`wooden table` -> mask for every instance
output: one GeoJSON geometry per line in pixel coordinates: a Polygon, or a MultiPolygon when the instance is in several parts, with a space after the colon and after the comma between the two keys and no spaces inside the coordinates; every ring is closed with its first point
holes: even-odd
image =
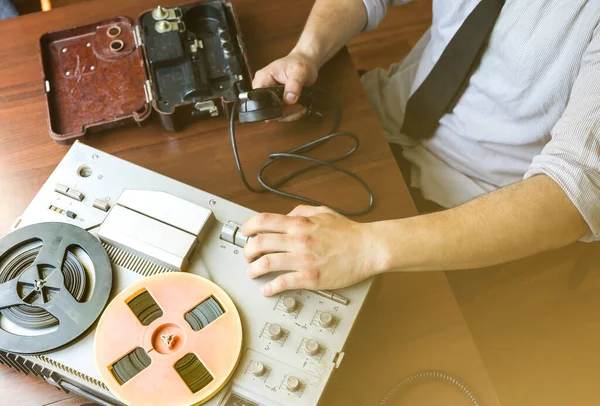
{"type": "MultiPolygon", "coordinates": [[[[444,274],[443,273],[389,275],[381,279],[380,287],[363,313],[348,343],[346,358],[330,384],[322,403],[326,405],[375,405],[382,395],[402,376],[423,369],[440,369],[454,374],[466,382],[488,406],[500,405],[444,274]]],[[[48,136],[44,95],[38,51],[38,38],[44,32],[92,22],[118,15],[135,16],[155,4],[140,0],[97,0],[54,10],[48,13],[29,15],[0,23],[0,37],[5,38],[0,53],[0,196],[0,229],[5,230],[24,209],[65,153],[68,147],[57,145],[48,136]]],[[[178,133],[166,133],[155,118],[143,128],[131,127],[95,135],[83,141],[97,148],[258,211],[288,212],[297,202],[272,195],[254,195],[244,188],[235,169],[225,120],[221,118],[195,124],[178,133]]],[[[369,221],[416,215],[413,204],[346,52],[342,51],[321,71],[320,84],[334,91],[344,103],[344,120],[341,129],[355,131],[362,139],[359,152],[341,164],[364,178],[376,194],[374,211],[356,220],[369,221]]],[[[312,4],[306,0],[284,1],[235,0],[235,4],[246,41],[251,64],[255,70],[290,50],[300,32],[312,4]]],[[[325,128],[299,123],[291,125],[272,123],[238,126],[239,147],[248,173],[255,173],[268,152],[288,149],[322,134],[325,128]]],[[[60,392],[36,378],[27,377],[0,366],[0,404],[39,405],[71,405],[86,402],[80,398],[60,392]]],[[[350,208],[358,208],[365,200],[361,189],[345,176],[325,170],[318,170],[298,181],[290,190],[350,208]]],[[[441,399],[458,399],[458,405],[468,404],[450,388],[438,383],[431,383],[409,392],[406,404],[436,404],[441,399]]],[[[166,7],[182,1],[162,1],[166,7]]]]}

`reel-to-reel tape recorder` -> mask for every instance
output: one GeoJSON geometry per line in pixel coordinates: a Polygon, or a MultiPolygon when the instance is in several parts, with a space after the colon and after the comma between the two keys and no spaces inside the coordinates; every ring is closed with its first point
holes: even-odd
{"type": "Polygon", "coordinates": [[[103,405],[178,405],[207,404],[216,406],[247,405],[317,405],[331,375],[343,360],[343,347],[368,292],[370,281],[334,293],[326,291],[291,291],[269,299],[259,294],[260,281],[246,278],[247,265],[241,251],[249,238],[240,233],[241,224],[255,213],[240,206],[122,160],[76,141],[7,236],[0,240],[0,361],[22,372],[37,375],[61,389],[74,392],[103,405]]]}

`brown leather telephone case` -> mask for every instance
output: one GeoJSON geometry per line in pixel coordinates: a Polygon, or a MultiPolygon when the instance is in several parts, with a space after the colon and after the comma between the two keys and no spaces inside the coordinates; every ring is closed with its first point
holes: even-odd
{"type": "Polygon", "coordinates": [[[164,128],[174,132],[194,120],[222,115],[229,116],[233,104],[239,93],[251,90],[251,74],[237,17],[230,2],[223,0],[212,0],[165,8],[161,7],[142,13],[135,23],[128,17],[120,17],[92,24],[44,34],[39,41],[46,94],[50,136],[58,143],[69,143],[89,133],[133,122],[140,124],[155,110],[159,115],[164,128]]]}

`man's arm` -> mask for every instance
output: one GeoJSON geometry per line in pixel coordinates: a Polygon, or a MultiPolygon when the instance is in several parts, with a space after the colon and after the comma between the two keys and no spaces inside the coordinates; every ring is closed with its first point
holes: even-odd
{"type": "Polygon", "coordinates": [[[316,80],[318,71],[324,63],[334,55],[352,38],[367,26],[371,27],[377,24],[385,12],[385,0],[351,0],[316,0],[307,22],[297,44],[288,55],[275,61],[256,73],[253,83],[253,88],[273,86],[279,83],[285,85],[285,99],[287,103],[292,104],[296,102],[303,86],[313,84],[316,80]]]}
{"type": "Polygon", "coordinates": [[[458,207],[445,211],[407,219],[374,223],[369,226],[371,234],[380,235],[384,260],[380,267],[380,271],[392,270],[417,271],[479,268],[507,262],[545,251],[562,247],[579,240],[589,229],[579,212],[558,184],[547,176],[539,175],[480,197],[458,207]]]}
{"type": "Polygon", "coordinates": [[[579,212],[560,187],[549,176],[539,175],[487,194],[461,206],[441,212],[404,219],[361,224],[352,221],[325,208],[300,206],[287,216],[274,214],[261,214],[249,220],[241,230],[246,236],[264,232],[245,246],[244,254],[251,263],[248,272],[252,278],[276,271],[289,271],[262,285],[263,294],[272,295],[288,289],[331,289],[345,287],[382,272],[395,270],[407,271],[448,270],[484,267],[517,259],[543,251],[564,246],[580,239],[589,229],[579,212]]]}

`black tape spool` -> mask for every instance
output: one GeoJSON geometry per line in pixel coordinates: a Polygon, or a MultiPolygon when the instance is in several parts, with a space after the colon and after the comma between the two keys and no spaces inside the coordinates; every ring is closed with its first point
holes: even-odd
{"type": "Polygon", "coordinates": [[[38,308],[44,310],[58,321],[57,329],[46,334],[28,336],[18,335],[0,328],[0,349],[13,353],[32,354],[48,352],[67,344],[81,335],[95,322],[107,303],[112,285],[112,270],[109,258],[98,240],[92,235],[79,227],[64,223],[39,223],[15,230],[0,240],[0,263],[20,248],[36,241],[41,241],[41,247],[35,259],[27,268],[12,279],[0,284],[0,309],[6,309],[16,306],[38,308]],[[71,261],[69,249],[79,247],[91,258],[94,275],[94,288],[86,302],[79,302],[69,289],[73,290],[73,286],[68,286],[63,269],[68,266],[65,262],[71,261]],[[38,295],[31,301],[31,294],[38,295]]]}

